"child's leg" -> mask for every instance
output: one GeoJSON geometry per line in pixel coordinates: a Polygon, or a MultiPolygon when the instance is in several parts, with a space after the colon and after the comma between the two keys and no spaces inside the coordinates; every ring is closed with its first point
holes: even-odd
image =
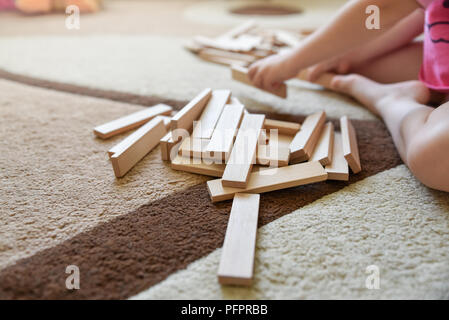
{"type": "Polygon", "coordinates": [[[356,73],[381,83],[393,83],[413,80],[417,80],[423,57],[422,42],[413,42],[401,48],[366,62],[350,70],[351,73],[356,73]]]}
{"type": "Polygon", "coordinates": [[[393,138],[395,144],[402,159],[407,165],[415,176],[423,183],[429,187],[449,192],[449,101],[435,109],[426,105],[430,96],[429,90],[419,81],[411,81],[387,85],[377,83],[359,75],[348,75],[346,76],[335,76],[332,82],[333,89],[351,95],[381,117],[385,122],[393,138]]]}

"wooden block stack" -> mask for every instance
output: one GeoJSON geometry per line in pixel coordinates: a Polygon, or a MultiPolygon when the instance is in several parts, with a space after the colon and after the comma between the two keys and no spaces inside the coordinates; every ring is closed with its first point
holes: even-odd
{"type": "Polygon", "coordinates": [[[202,36],[195,36],[192,41],[185,45],[185,48],[196,54],[202,59],[210,62],[229,66],[236,65],[246,67],[250,64],[258,60],[292,47],[296,47],[304,36],[304,34],[290,32],[282,30],[276,30],[262,29],[253,21],[248,21],[215,38],[210,38],[202,36]]]}
{"type": "Polygon", "coordinates": [[[277,190],[330,180],[339,180],[348,181],[350,167],[354,174],[360,172],[361,168],[355,129],[348,118],[344,115],[340,120],[341,132],[335,132],[332,122],[326,122],[326,113],[322,111],[307,116],[302,124],[291,122],[268,119],[264,115],[249,113],[238,99],[231,96],[230,90],[217,90],[205,89],[195,97],[170,119],[166,115],[172,111],[170,107],[158,105],[136,114],[130,115],[95,128],[94,133],[102,138],[141,126],[133,133],[108,151],[116,177],[122,177],[141,159],[160,142],[162,159],[170,161],[172,169],[206,175],[218,178],[207,182],[211,202],[216,202],[234,199],[225,239],[218,277],[221,284],[250,285],[252,278],[257,222],[260,194],[277,190]]]}

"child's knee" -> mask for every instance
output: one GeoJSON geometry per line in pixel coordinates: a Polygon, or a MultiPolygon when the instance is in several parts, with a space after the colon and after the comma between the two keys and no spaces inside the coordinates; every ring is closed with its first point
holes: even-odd
{"type": "Polygon", "coordinates": [[[422,183],[431,188],[449,192],[449,119],[441,119],[441,123],[434,128],[424,127],[419,131],[408,146],[406,162],[412,172],[422,183]]]}

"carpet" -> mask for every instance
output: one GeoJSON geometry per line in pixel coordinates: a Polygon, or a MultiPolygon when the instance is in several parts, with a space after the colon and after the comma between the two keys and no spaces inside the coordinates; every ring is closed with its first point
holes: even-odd
{"type": "MultiPolygon", "coordinates": [[[[402,163],[384,125],[352,99],[297,81],[289,82],[289,99],[283,100],[233,81],[226,68],[201,61],[182,49],[184,34],[161,35],[148,33],[136,35],[111,32],[75,35],[49,35],[34,32],[0,37],[0,91],[0,236],[0,299],[7,299],[281,299],[355,298],[408,299],[449,299],[449,198],[446,193],[431,190],[419,183],[402,163]],[[261,112],[274,119],[302,121],[307,114],[324,108],[338,129],[338,117],[346,113],[352,119],[358,135],[363,172],[351,176],[349,182],[330,181],[262,194],[255,267],[255,282],[251,288],[220,287],[215,279],[231,201],[211,204],[206,188],[207,177],[172,170],[160,158],[159,147],[152,151],[122,179],[115,179],[106,151],[126,135],[104,141],[93,137],[92,127],[159,102],[165,102],[178,109],[204,87],[228,88],[254,112],[261,112]],[[65,285],[67,265],[77,265],[80,270],[80,290],[68,290],[65,285]],[[379,268],[380,288],[376,290],[366,288],[366,268],[373,265],[379,268]]],[[[185,12],[197,10],[201,3],[186,7],[185,12]]],[[[55,18],[37,17],[40,25],[55,18]]]]}

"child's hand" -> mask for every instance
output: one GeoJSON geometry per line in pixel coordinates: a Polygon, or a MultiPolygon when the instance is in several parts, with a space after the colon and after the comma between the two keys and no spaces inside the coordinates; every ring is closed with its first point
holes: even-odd
{"type": "Polygon", "coordinates": [[[298,71],[293,67],[291,66],[289,54],[276,54],[263,59],[256,62],[251,65],[249,69],[248,76],[255,86],[269,91],[275,89],[281,85],[284,81],[289,79],[295,77],[298,71]]]}
{"type": "Polygon", "coordinates": [[[339,57],[335,58],[332,58],[328,60],[319,63],[307,69],[307,80],[311,82],[315,81],[323,74],[328,72],[340,74],[344,74],[348,72],[351,66],[350,58],[345,57],[339,57]]]}

